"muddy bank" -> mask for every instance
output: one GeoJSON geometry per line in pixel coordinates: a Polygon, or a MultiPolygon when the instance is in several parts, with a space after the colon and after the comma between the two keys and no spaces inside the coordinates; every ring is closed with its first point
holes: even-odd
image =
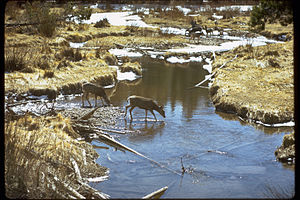
{"type": "Polygon", "coordinates": [[[217,110],[226,112],[235,113],[242,118],[247,120],[265,124],[273,124],[284,123],[294,121],[294,100],[293,49],[293,41],[280,44],[271,44],[259,47],[253,47],[250,45],[242,46],[216,57],[213,66],[213,72],[217,70],[210,89],[211,98],[217,110]],[[237,54],[237,58],[233,62],[227,63],[225,67],[219,70],[217,69],[225,62],[233,58],[237,54]]]}

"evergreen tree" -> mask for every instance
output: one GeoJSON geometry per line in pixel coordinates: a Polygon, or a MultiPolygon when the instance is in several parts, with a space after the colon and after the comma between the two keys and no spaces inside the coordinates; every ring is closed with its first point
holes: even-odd
{"type": "Polygon", "coordinates": [[[273,23],[277,21],[282,25],[285,26],[293,22],[293,8],[292,1],[288,1],[282,0],[279,1],[275,0],[261,0],[258,6],[254,6],[252,10],[250,18],[249,25],[253,27],[256,27],[261,30],[264,30],[265,26],[265,23],[273,23]]]}

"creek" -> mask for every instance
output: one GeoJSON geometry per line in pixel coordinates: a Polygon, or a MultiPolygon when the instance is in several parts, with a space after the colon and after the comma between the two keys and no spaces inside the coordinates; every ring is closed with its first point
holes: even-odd
{"type": "MultiPolygon", "coordinates": [[[[181,64],[169,63],[153,55],[136,58],[140,63],[143,69],[143,77],[132,81],[121,81],[113,88],[108,89],[112,104],[124,110],[127,103],[127,97],[133,94],[152,98],[165,107],[166,119],[154,111],[159,121],[154,121],[153,116],[148,112],[148,121],[145,121],[145,111],[137,108],[133,110],[133,121],[129,121],[129,115],[125,118],[119,118],[116,126],[122,130],[127,129],[132,131],[125,134],[112,134],[121,143],[139,152],[164,166],[160,167],[148,160],[130,152],[118,150],[97,140],[91,141],[100,156],[97,163],[108,168],[110,172],[108,180],[102,182],[89,184],[114,198],[140,198],[162,187],[169,186],[162,198],[266,198],[281,195],[286,198],[291,198],[295,191],[295,172],[294,168],[276,161],[274,153],[277,147],[281,145],[283,136],[292,131],[294,127],[266,127],[262,125],[245,123],[233,114],[228,114],[216,112],[209,96],[208,88],[200,88],[188,89],[203,80],[208,73],[202,66],[208,63],[202,62],[188,62],[181,64]],[[182,166],[185,170],[183,174],[182,166]]],[[[266,44],[258,38],[247,41],[247,39],[231,38],[226,34],[223,39],[234,40],[215,47],[214,51],[225,51],[242,44],[252,43],[253,46],[266,44]]],[[[81,106],[81,99],[79,95],[61,96],[61,100],[57,102],[56,108],[76,108],[81,106]]],[[[204,46],[196,45],[190,45],[184,49],[188,52],[199,51],[204,46]]],[[[72,42],[71,47],[76,48],[82,47],[85,43],[77,44],[72,42]]],[[[29,104],[22,109],[27,109],[34,106],[29,104]]],[[[173,52],[182,51],[182,49],[174,49],[173,52]]],[[[213,46],[208,46],[209,50],[212,50],[213,46]]],[[[42,101],[46,97],[41,97],[42,101]]]]}
{"type": "MultiPolygon", "coordinates": [[[[287,167],[276,161],[274,151],[282,142],[283,135],[293,128],[272,128],[259,125],[250,125],[245,123],[232,114],[216,113],[215,109],[210,100],[207,88],[186,89],[205,78],[208,72],[202,68],[202,64],[192,62],[182,65],[172,64],[142,56],[139,61],[143,67],[143,77],[134,83],[120,82],[111,98],[113,105],[125,109],[127,97],[134,94],[153,98],[164,107],[166,114],[166,119],[155,112],[159,121],[155,122],[153,116],[148,112],[148,122],[145,121],[145,111],[137,108],[133,109],[133,119],[131,123],[128,114],[126,120],[120,117],[119,126],[136,132],[117,136],[120,142],[156,161],[162,165],[177,172],[182,174],[182,164],[187,171],[181,176],[159,167],[153,163],[130,152],[120,151],[97,141],[91,141],[94,146],[104,146],[110,149],[96,148],[101,157],[96,161],[110,169],[109,179],[100,183],[89,183],[94,187],[108,194],[113,198],[140,198],[145,195],[165,186],[169,187],[162,198],[249,198],[272,197],[273,193],[283,193],[291,196],[294,191],[294,182],[295,176],[294,169],[287,167]]],[[[80,99],[74,99],[75,104],[80,104],[80,99]]]]}

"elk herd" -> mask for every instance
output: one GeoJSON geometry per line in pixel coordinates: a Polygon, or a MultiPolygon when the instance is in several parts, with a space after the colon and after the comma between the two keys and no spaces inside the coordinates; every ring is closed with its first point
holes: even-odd
{"type": "MultiPolygon", "coordinates": [[[[145,120],[147,120],[147,113],[148,109],[151,112],[157,122],[157,119],[153,111],[155,110],[159,113],[165,118],[165,112],[163,106],[158,106],[158,105],[155,101],[150,98],[148,98],[140,96],[133,95],[128,97],[127,102],[130,103],[126,106],[125,117],[126,117],[128,107],[130,112],[131,122],[133,119],[132,114],[132,110],[136,107],[140,108],[145,110],[145,120]]],[[[94,94],[95,103],[95,107],[97,107],[97,97],[100,97],[103,106],[104,104],[103,99],[108,106],[112,105],[109,98],[105,92],[104,88],[101,86],[96,85],[92,83],[83,83],[82,86],[82,107],[84,107],[84,99],[86,99],[91,107],[91,104],[89,100],[89,94],[94,94]]]]}
{"type": "MultiPolygon", "coordinates": [[[[188,29],[186,29],[185,34],[185,36],[189,36],[189,41],[194,41],[195,43],[196,39],[198,44],[199,42],[201,34],[202,35],[204,36],[206,33],[206,37],[210,37],[213,33],[214,29],[212,28],[208,28],[206,25],[202,26],[199,25],[194,21],[191,22],[192,27],[188,29]],[[205,34],[204,32],[205,30],[205,34]]],[[[223,30],[220,28],[216,26],[215,28],[216,31],[219,31],[220,35],[223,35],[223,30]]],[[[215,24],[216,25],[216,21],[215,24]]]]}
{"type": "MultiPolygon", "coordinates": [[[[154,117],[157,122],[157,119],[153,111],[155,110],[156,111],[165,118],[165,112],[163,108],[163,106],[159,106],[155,101],[150,98],[148,98],[140,96],[133,95],[128,97],[127,102],[129,103],[125,108],[125,118],[126,116],[128,107],[130,114],[131,120],[133,119],[132,114],[132,110],[137,107],[145,110],[145,120],[147,120],[147,111],[150,111],[154,117]]],[[[97,107],[97,97],[101,97],[100,98],[102,102],[102,105],[104,105],[103,99],[104,100],[106,105],[110,106],[111,104],[110,100],[105,91],[103,87],[90,83],[83,83],[82,86],[82,107],[84,107],[84,100],[86,99],[91,107],[92,105],[89,100],[89,94],[90,94],[94,95],[95,103],[95,107],[97,107]]],[[[195,42],[197,38],[197,43],[199,43],[200,36],[205,34],[203,33],[204,29],[207,37],[210,37],[213,33],[214,29],[203,26],[197,25],[195,21],[191,21],[193,22],[191,23],[192,27],[186,30],[185,35],[185,36],[189,36],[191,38],[188,40],[193,40],[195,42]]],[[[215,30],[219,31],[221,36],[223,34],[222,29],[216,26],[215,30]]]]}

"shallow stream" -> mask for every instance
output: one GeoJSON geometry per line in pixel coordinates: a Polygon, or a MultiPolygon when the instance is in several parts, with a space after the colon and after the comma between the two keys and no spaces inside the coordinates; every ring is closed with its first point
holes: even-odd
{"type": "Polygon", "coordinates": [[[246,198],[273,197],[278,193],[290,198],[294,190],[294,170],[284,166],[275,159],[274,152],[277,146],[281,146],[283,135],[291,130],[291,128],[272,128],[246,124],[233,115],[216,112],[209,97],[208,88],[187,89],[202,80],[209,73],[202,68],[202,63],[190,63],[182,65],[169,64],[149,58],[144,57],[139,60],[143,68],[143,77],[134,84],[130,84],[123,82],[119,83],[111,99],[113,105],[125,108],[127,97],[134,94],[153,98],[165,107],[166,119],[155,112],[156,116],[159,120],[155,122],[153,116],[148,112],[148,121],[145,123],[145,111],[137,108],[133,109],[133,119],[131,123],[128,115],[126,119],[121,118],[119,122],[121,126],[137,132],[123,135],[116,134],[120,142],[154,160],[160,163],[164,168],[158,166],[148,160],[131,153],[117,150],[97,141],[92,141],[92,145],[109,147],[109,149],[95,148],[101,157],[96,161],[110,169],[109,179],[100,183],[92,183],[90,184],[114,198],[140,198],[156,190],[165,186],[169,187],[162,198],[246,198]],[[182,164],[185,169],[184,175],[177,175],[182,173],[182,164]]]}
{"type": "MultiPolygon", "coordinates": [[[[188,89],[203,80],[208,73],[203,67],[204,62],[187,62],[183,64],[176,64],[159,59],[153,59],[145,56],[137,58],[143,69],[143,77],[131,82],[120,81],[115,88],[106,89],[113,105],[125,109],[127,97],[134,94],[152,98],[165,107],[166,119],[154,111],[158,120],[156,122],[149,111],[148,116],[148,121],[145,121],[145,111],[137,108],[133,110],[133,121],[131,122],[128,114],[127,118],[119,118],[117,126],[122,130],[127,129],[132,131],[126,134],[111,133],[118,141],[157,162],[160,166],[148,160],[130,152],[121,151],[96,140],[91,141],[100,157],[97,161],[100,165],[107,167],[110,172],[108,180],[98,183],[89,183],[94,187],[107,194],[112,198],[140,198],[162,187],[169,186],[162,198],[266,198],[271,197],[290,198],[294,193],[295,173],[293,168],[277,162],[274,153],[277,147],[281,145],[284,134],[291,132],[293,128],[289,127],[273,128],[243,122],[233,114],[217,113],[211,101],[207,88],[200,88],[188,89]]],[[[76,108],[81,107],[81,96],[62,96],[57,102],[56,108],[76,108]]],[[[212,51],[220,51],[227,50],[247,42],[247,41],[231,41],[220,46],[216,46],[212,51]]],[[[191,52],[203,50],[203,46],[190,45],[184,50],[191,52]]],[[[252,40],[253,45],[264,45],[261,40],[252,40]]],[[[78,48],[85,44],[71,43],[71,47],[78,48]]],[[[182,49],[174,49],[173,51],[182,51],[182,49]]],[[[214,48],[208,45],[210,51],[214,48]]],[[[28,104],[24,109],[32,105],[28,104]]]]}

